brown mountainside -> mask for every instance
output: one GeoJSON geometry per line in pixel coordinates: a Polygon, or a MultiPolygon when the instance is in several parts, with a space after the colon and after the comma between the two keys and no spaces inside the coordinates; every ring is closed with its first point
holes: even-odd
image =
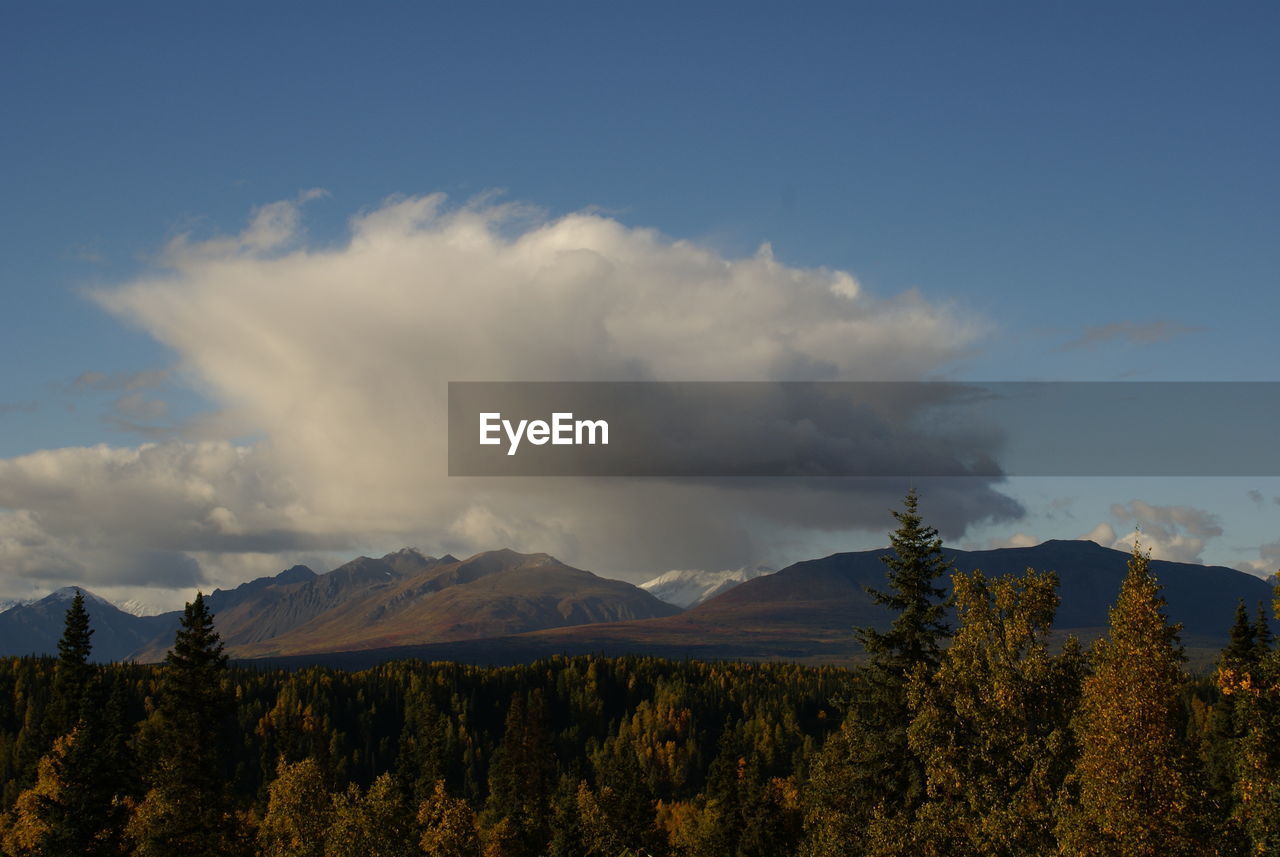
{"type": "Polygon", "coordinates": [[[500,550],[481,553],[462,561],[450,556],[437,559],[403,551],[379,559],[361,558],[304,583],[275,587],[270,601],[237,606],[216,619],[232,653],[240,657],[366,649],[501,636],[574,625],[660,617],[680,612],[630,583],[605,579],[565,564],[548,555],[500,550]]]}

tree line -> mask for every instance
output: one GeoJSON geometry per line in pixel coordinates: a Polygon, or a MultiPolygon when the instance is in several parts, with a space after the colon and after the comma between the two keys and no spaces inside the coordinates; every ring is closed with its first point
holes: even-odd
{"type": "Polygon", "coordinates": [[[1213,676],[1192,677],[1145,555],[1136,549],[1110,615],[1109,632],[1089,646],[1051,641],[1058,578],[1041,570],[993,578],[948,567],[936,530],[924,524],[913,493],[896,516],[885,588],[872,594],[894,618],[887,628],[857,631],[867,659],[855,669],[777,663],[677,662],[645,657],[561,657],[501,668],[401,660],[364,671],[254,669],[230,664],[202,596],[188,605],[163,665],[92,664],[92,630],[83,597],[72,599],[57,657],[0,659],[0,851],[13,857],[133,857],[416,855],[436,857],[834,857],[838,855],[1117,855],[1280,855],[1280,657],[1263,609],[1240,608],[1213,676]]]}

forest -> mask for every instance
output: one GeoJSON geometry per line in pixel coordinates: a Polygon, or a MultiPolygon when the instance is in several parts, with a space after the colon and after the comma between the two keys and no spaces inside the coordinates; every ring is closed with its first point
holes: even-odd
{"type": "Polygon", "coordinates": [[[1280,659],[1264,605],[1240,605],[1228,644],[1210,675],[1191,675],[1145,554],[1136,547],[1104,636],[1088,645],[1051,640],[1058,577],[1046,570],[993,578],[945,565],[938,536],[909,494],[891,537],[884,590],[874,594],[894,618],[887,627],[853,629],[867,657],[854,669],[781,663],[681,662],[642,657],[558,657],[509,668],[399,660],[358,673],[317,667],[291,671],[230,664],[202,596],[190,603],[163,664],[93,663],[91,622],[81,597],[71,601],[58,657],[0,660],[0,850],[7,855],[344,857],[350,855],[457,857],[750,857],[888,855],[1280,855],[1280,659]],[[939,583],[946,574],[954,581],[949,604],[939,583]]]}

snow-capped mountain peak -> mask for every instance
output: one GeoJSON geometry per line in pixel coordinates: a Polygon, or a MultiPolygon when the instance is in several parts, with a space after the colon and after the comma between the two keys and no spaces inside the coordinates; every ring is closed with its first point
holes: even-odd
{"type": "Polygon", "coordinates": [[[644,583],[639,586],[661,600],[683,608],[693,607],[749,579],[772,573],[774,569],[763,566],[756,566],[717,571],[709,571],[693,569],[669,571],[644,583]]]}

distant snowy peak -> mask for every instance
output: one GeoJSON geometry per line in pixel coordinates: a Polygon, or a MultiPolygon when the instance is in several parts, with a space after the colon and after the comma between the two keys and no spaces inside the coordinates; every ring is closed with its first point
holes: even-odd
{"type": "Polygon", "coordinates": [[[757,566],[721,571],[686,570],[671,570],[639,586],[661,600],[686,609],[697,605],[736,586],[744,581],[772,573],[774,569],[764,566],[757,566]]]}
{"type": "Polygon", "coordinates": [[[115,605],[121,610],[132,615],[140,617],[158,615],[167,611],[161,608],[137,599],[130,599],[122,603],[115,605]]]}

